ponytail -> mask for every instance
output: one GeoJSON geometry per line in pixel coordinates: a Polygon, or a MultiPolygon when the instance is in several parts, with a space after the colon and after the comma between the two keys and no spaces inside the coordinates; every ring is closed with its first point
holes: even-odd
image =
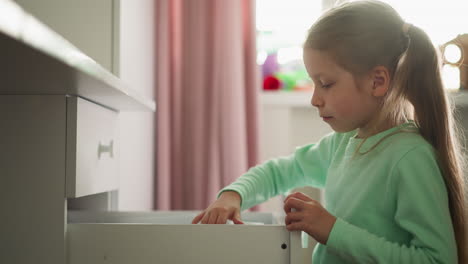
{"type": "Polygon", "coordinates": [[[413,117],[416,124],[419,128],[421,134],[435,149],[440,167],[448,192],[450,213],[457,242],[458,256],[458,263],[466,263],[465,249],[466,245],[465,210],[465,198],[463,170],[463,161],[458,136],[459,134],[453,116],[453,109],[450,105],[441,79],[439,54],[424,31],[417,27],[410,26],[407,33],[408,43],[407,50],[403,55],[396,69],[394,80],[395,97],[402,97],[407,99],[413,107],[413,117]]]}

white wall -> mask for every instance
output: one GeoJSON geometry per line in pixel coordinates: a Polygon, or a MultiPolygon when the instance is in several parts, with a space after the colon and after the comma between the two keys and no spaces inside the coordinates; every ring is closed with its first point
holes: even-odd
{"type": "MultiPolygon", "coordinates": [[[[122,143],[120,154],[121,162],[120,171],[119,210],[151,210],[153,206],[153,196],[155,169],[155,113],[147,112],[121,112],[120,117],[120,127],[122,143]]],[[[125,83],[142,94],[151,98],[155,97],[155,56],[154,52],[155,42],[155,23],[154,19],[155,11],[153,0],[120,0],[120,77],[125,83]]]]}

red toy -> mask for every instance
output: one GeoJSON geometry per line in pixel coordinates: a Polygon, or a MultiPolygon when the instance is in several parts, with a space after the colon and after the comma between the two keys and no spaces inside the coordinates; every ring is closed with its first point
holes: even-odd
{"type": "Polygon", "coordinates": [[[277,78],[275,76],[269,75],[264,78],[263,85],[263,89],[266,90],[279,90],[281,87],[281,81],[277,78]]]}

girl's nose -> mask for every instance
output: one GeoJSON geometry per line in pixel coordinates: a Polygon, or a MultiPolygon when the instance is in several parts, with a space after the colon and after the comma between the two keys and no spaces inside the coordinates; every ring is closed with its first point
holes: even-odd
{"type": "Polygon", "coordinates": [[[323,100],[319,97],[318,93],[314,90],[311,100],[311,104],[315,107],[318,107],[316,108],[323,106],[323,100]]]}

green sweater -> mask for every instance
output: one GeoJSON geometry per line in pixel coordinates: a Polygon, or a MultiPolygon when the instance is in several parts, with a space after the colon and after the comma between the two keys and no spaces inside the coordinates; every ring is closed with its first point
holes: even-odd
{"type": "Polygon", "coordinates": [[[313,254],[313,263],[453,263],[457,263],[456,243],[449,210],[447,190],[436,160],[434,149],[418,132],[413,123],[407,123],[375,135],[365,140],[360,149],[360,153],[367,151],[382,139],[379,144],[366,155],[355,154],[356,148],[364,141],[355,137],[356,131],[345,133],[333,133],[323,138],[320,142],[299,148],[290,156],[271,160],[263,164],[252,168],[233,183],[220,191],[232,190],[238,192],[242,199],[242,209],[249,208],[279,194],[285,193],[293,188],[303,186],[313,186],[325,189],[325,209],[338,218],[330,233],[326,246],[318,243],[313,254]]]}

